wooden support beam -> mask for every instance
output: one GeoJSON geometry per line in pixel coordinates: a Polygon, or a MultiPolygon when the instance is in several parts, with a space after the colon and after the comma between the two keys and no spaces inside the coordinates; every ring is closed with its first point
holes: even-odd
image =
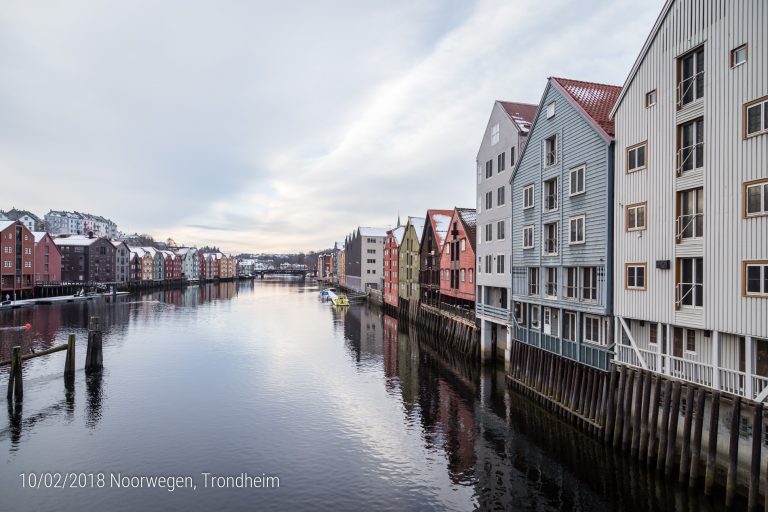
{"type": "Polygon", "coordinates": [[[689,476],[689,471],[691,456],[691,438],[692,422],[695,409],[694,400],[694,388],[689,384],[687,387],[685,406],[686,404],[684,423],[684,427],[680,463],[679,482],[681,485],[687,483],[689,476]]]}
{"type": "Polygon", "coordinates": [[[706,393],[704,389],[699,388],[697,392],[695,415],[695,422],[693,438],[692,452],[690,474],[689,483],[689,487],[692,488],[696,486],[698,482],[699,468],[701,460],[701,451],[703,424],[706,393]]]}
{"type": "Polygon", "coordinates": [[[758,509],[760,474],[760,464],[762,441],[763,419],[763,403],[756,403],[753,407],[752,436],[752,444],[750,474],[748,497],[748,510],[753,511],[758,509]]]}
{"type": "Polygon", "coordinates": [[[665,387],[662,400],[663,400],[662,415],[662,422],[660,430],[658,455],[656,462],[656,468],[659,472],[664,469],[666,458],[667,440],[669,424],[672,388],[672,382],[668,379],[665,383],[665,387]]]}
{"type": "Polygon", "coordinates": [[[639,453],[640,446],[641,430],[642,409],[643,403],[643,395],[645,387],[646,374],[645,370],[637,373],[634,405],[631,450],[631,454],[632,458],[637,458],[639,453]]]}
{"type": "Polygon", "coordinates": [[[7,392],[7,400],[11,401],[15,399],[16,402],[21,402],[23,398],[22,359],[21,354],[21,346],[14,346],[12,349],[11,368],[9,374],[9,378],[7,392]]]}
{"type": "Polygon", "coordinates": [[[100,318],[95,316],[90,319],[85,367],[86,371],[97,370],[101,369],[103,366],[102,343],[102,334],[100,326],[100,318]]]}
{"type": "Polygon", "coordinates": [[[646,459],[647,466],[654,463],[654,457],[657,451],[657,435],[658,427],[659,405],[659,401],[661,390],[661,376],[657,375],[655,379],[652,398],[649,406],[650,412],[649,438],[646,459]]]}
{"type": "Polygon", "coordinates": [[[726,508],[731,508],[735,497],[737,481],[738,446],[740,422],[741,410],[741,401],[739,397],[734,397],[733,401],[730,430],[730,437],[728,459],[728,468],[726,486],[726,508]]]}
{"type": "Polygon", "coordinates": [[[711,496],[715,478],[716,468],[717,443],[719,419],[720,395],[720,391],[714,391],[712,398],[708,442],[707,463],[704,492],[706,496],[711,496]]]}
{"type": "Polygon", "coordinates": [[[615,424],[613,436],[613,446],[616,450],[620,445],[621,439],[624,405],[623,401],[624,397],[626,380],[626,373],[624,367],[620,366],[619,369],[619,383],[618,392],[616,398],[616,403],[615,424]]]}
{"type": "Polygon", "coordinates": [[[680,381],[675,381],[673,385],[673,391],[671,403],[671,408],[669,420],[669,431],[667,437],[667,447],[665,461],[665,476],[669,477],[673,474],[675,463],[675,453],[677,437],[680,404],[681,386],[680,381]]]}
{"type": "Polygon", "coordinates": [[[644,372],[644,382],[641,407],[640,432],[640,440],[637,455],[640,460],[645,460],[646,457],[649,433],[649,414],[650,400],[652,389],[652,374],[649,372],[644,372]]]}
{"type": "Polygon", "coordinates": [[[619,372],[611,370],[607,389],[604,400],[605,404],[605,418],[603,422],[603,441],[609,445],[612,441],[615,416],[615,404],[618,378],[619,372]]]}
{"type": "Polygon", "coordinates": [[[627,370],[627,380],[625,384],[624,409],[623,420],[622,445],[622,451],[626,453],[629,451],[630,443],[630,436],[632,425],[632,411],[633,403],[632,399],[636,380],[636,372],[627,370]]]}

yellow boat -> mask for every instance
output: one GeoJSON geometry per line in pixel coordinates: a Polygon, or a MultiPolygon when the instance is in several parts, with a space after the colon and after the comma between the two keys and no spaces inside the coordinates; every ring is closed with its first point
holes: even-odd
{"type": "Polygon", "coordinates": [[[333,292],[329,290],[328,295],[331,301],[334,306],[341,306],[339,307],[349,306],[349,302],[347,297],[343,295],[337,295],[333,292]]]}

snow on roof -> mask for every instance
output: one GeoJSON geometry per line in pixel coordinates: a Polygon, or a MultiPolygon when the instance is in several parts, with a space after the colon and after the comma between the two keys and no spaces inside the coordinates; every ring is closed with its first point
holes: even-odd
{"type": "Polygon", "coordinates": [[[396,242],[399,248],[400,244],[401,245],[405,231],[405,227],[401,226],[398,226],[390,231],[395,239],[396,242]]]}
{"type": "Polygon", "coordinates": [[[614,123],[610,116],[611,111],[621,91],[621,87],[589,82],[554,77],[551,79],[563,88],[592,120],[596,124],[611,138],[615,136],[614,123]]]}
{"type": "Polygon", "coordinates": [[[469,208],[456,208],[457,214],[464,224],[467,236],[469,240],[472,248],[474,251],[476,240],[477,213],[475,209],[469,208]]]}
{"type": "Polygon", "coordinates": [[[518,126],[522,133],[528,133],[539,105],[503,101],[499,100],[499,102],[509,116],[518,126]]]}
{"type": "Polygon", "coordinates": [[[91,238],[84,236],[68,236],[66,237],[60,237],[54,238],[54,243],[59,246],[89,246],[96,242],[99,238],[95,237],[91,238]]]}
{"type": "Polygon", "coordinates": [[[41,241],[48,233],[44,231],[34,231],[32,233],[35,239],[35,243],[37,243],[41,241]]]}
{"type": "Polygon", "coordinates": [[[15,224],[16,221],[10,220],[2,220],[4,221],[0,221],[0,231],[4,230],[8,227],[13,224],[15,224]]]}
{"type": "Polygon", "coordinates": [[[387,228],[366,227],[359,227],[360,236],[373,237],[387,237],[387,228]]]}
{"type": "Polygon", "coordinates": [[[425,222],[425,218],[421,217],[408,217],[408,224],[412,225],[415,231],[417,237],[417,241],[420,243],[423,232],[425,222]]]}

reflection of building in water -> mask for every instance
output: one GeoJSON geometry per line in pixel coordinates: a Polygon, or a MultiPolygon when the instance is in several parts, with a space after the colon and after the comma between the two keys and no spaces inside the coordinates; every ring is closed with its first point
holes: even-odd
{"type": "Polygon", "coordinates": [[[349,308],[349,312],[344,317],[344,336],[348,346],[355,360],[359,362],[374,359],[378,360],[383,354],[383,329],[382,314],[379,309],[366,306],[354,306],[349,308]]]}
{"type": "Polygon", "coordinates": [[[398,320],[384,313],[383,324],[383,343],[384,365],[384,372],[386,379],[387,388],[391,390],[395,388],[397,383],[398,347],[398,320]]]}

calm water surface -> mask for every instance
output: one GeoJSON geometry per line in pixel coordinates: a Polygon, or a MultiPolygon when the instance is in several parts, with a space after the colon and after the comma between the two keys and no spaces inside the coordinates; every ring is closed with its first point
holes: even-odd
{"type": "MultiPolygon", "coordinates": [[[[0,408],[0,510],[308,510],[628,510],[706,510],[707,505],[624,460],[504,386],[503,370],[482,370],[439,355],[433,347],[377,309],[359,304],[341,312],[319,301],[316,288],[299,281],[258,281],[210,285],[120,298],[118,303],[78,303],[0,312],[0,360],[8,359],[11,346],[21,342],[26,353],[64,342],[71,331],[77,335],[77,371],[74,393],[65,393],[63,376],[64,352],[25,362],[25,397],[22,409],[0,408]],[[192,475],[198,489],[44,489],[23,489],[19,473],[53,471],[137,475],[192,475]],[[92,314],[102,317],[105,369],[100,376],[86,376],[83,369],[87,320],[92,314]],[[204,472],[220,475],[278,475],[279,489],[204,489],[204,472]],[[31,323],[29,333],[7,328],[31,323]]],[[[5,392],[8,368],[0,368],[0,391],[5,392]]]]}

